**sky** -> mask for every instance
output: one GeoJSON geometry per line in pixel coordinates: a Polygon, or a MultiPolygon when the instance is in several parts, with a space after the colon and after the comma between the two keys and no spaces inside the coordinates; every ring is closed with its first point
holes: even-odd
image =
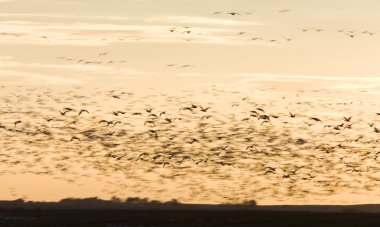
{"type": "MultiPolygon", "coordinates": [[[[63,108],[71,104],[78,108],[83,97],[89,111],[99,114],[85,120],[89,124],[95,124],[104,117],[113,117],[109,109],[115,110],[131,100],[121,102],[110,97],[108,90],[133,91],[137,96],[130,101],[140,108],[148,108],[150,104],[139,102],[138,98],[155,92],[168,93],[179,99],[181,105],[191,102],[182,96],[185,89],[194,93],[192,101],[206,104],[213,103],[223,119],[238,113],[230,105],[246,96],[255,98],[271,111],[288,118],[288,111],[300,111],[306,118],[318,112],[329,121],[341,120],[343,114],[357,116],[361,123],[356,132],[336,136],[358,136],[362,133],[372,133],[373,129],[368,129],[366,120],[374,118],[373,113],[379,105],[380,85],[380,22],[379,18],[380,2],[376,0],[147,0],[0,0],[0,92],[2,115],[14,108],[24,113],[26,108],[33,109],[33,117],[16,114],[6,115],[0,123],[12,126],[17,119],[23,117],[21,127],[26,130],[30,125],[40,125],[47,116],[61,117],[55,108],[63,108]],[[220,90],[231,92],[228,97],[221,96],[220,90]],[[41,100],[41,96],[52,98],[45,102],[41,100]],[[366,108],[372,111],[367,119],[366,108]],[[328,102],[336,104],[335,110],[328,102]]],[[[75,185],[59,180],[60,176],[33,176],[14,173],[0,176],[0,180],[6,187],[0,188],[0,198],[14,198],[22,196],[34,200],[57,200],[64,197],[100,196],[106,198],[113,193],[101,191],[102,186],[109,184],[97,178],[82,178],[80,184],[75,185]]],[[[358,195],[354,192],[345,192],[329,198],[312,195],[304,199],[294,198],[283,200],[264,196],[259,200],[259,204],[366,203],[374,202],[374,195],[358,195]]],[[[225,202],[222,195],[206,199],[192,200],[177,191],[181,182],[176,183],[163,195],[152,189],[163,201],[175,193],[188,202],[225,202]]],[[[9,140],[5,147],[10,150],[19,150],[28,146],[22,143],[28,138],[12,137],[12,133],[4,132],[9,140]]],[[[60,150],[68,147],[65,139],[60,138],[48,148],[60,150]]],[[[153,96],[146,99],[159,109],[164,100],[156,101],[153,96]]],[[[233,187],[240,184],[222,181],[214,183],[233,187]]],[[[52,129],[59,136],[65,135],[68,130],[52,129]]],[[[308,131],[306,135],[323,132],[324,128],[308,131]]],[[[136,190],[136,195],[145,196],[150,193],[136,190]]],[[[167,105],[174,112],[176,107],[172,102],[167,105]]],[[[300,120],[294,127],[302,129],[300,120]]],[[[242,173],[233,170],[232,175],[242,173]]],[[[99,132],[107,133],[102,127],[99,132]]],[[[372,165],[375,159],[367,162],[372,165]]]]}
{"type": "Polygon", "coordinates": [[[0,28],[1,68],[0,75],[4,83],[27,83],[73,84],[78,83],[93,84],[102,83],[105,77],[112,77],[107,83],[129,81],[142,86],[148,80],[159,84],[169,80],[177,83],[205,83],[209,82],[234,83],[250,79],[256,79],[257,75],[267,74],[284,77],[302,76],[333,77],[344,81],[346,77],[378,77],[380,67],[376,60],[379,56],[378,34],[380,25],[377,14],[380,4],[374,0],[357,1],[333,0],[312,1],[292,0],[280,1],[214,0],[200,1],[178,0],[113,0],[109,1],[95,0],[81,0],[77,1],[63,0],[0,0],[0,28]],[[74,61],[66,61],[57,57],[76,59],[111,61],[126,61],[125,63],[99,64],[78,64],[74,61]],[[165,67],[174,63],[180,65],[192,65],[186,68],[165,67]],[[237,12],[242,15],[231,16],[229,12],[237,12]],[[99,53],[111,52],[105,56],[99,57],[99,53]],[[310,29],[305,33],[301,29],[310,29]],[[284,13],[280,10],[291,10],[284,13]],[[356,35],[351,39],[350,34],[356,35]]]}

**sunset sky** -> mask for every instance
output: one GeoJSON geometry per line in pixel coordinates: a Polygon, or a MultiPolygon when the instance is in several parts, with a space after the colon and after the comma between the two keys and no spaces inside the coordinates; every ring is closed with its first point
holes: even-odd
{"type": "MultiPolygon", "coordinates": [[[[376,0],[159,0],[0,0],[0,106],[5,117],[0,120],[10,130],[3,133],[9,140],[4,147],[17,151],[25,147],[26,138],[14,136],[11,132],[14,128],[26,130],[32,125],[37,128],[46,123],[44,117],[52,116],[64,122],[70,121],[57,111],[71,105],[77,108],[87,108],[92,115],[84,120],[90,126],[99,127],[98,121],[106,117],[111,120],[112,111],[123,108],[139,111],[152,106],[157,109],[167,107],[174,117],[178,109],[190,104],[188,97],[194,98],[194,103],[213,104],[212,113],[224,119],[249,111],[252,106],[241,108],[239,112],[231,108],[231,103],[243,100],[246,95],[284,118],[289,118],[289,111],[298,111],[305,119],[294,123],[296,129],[303,130],[301,124],[318,112],[329,123],[339,124],[343,116],[354,115],[359,126],[346,134],[338,135],[340,139],[350,136],[373,135],[373,128],[368,128],[369,121],[377,122],[375,112],[380,112],[378,100],[380,96],[380,2],[376,0]],[[115,89],[136,92],[136,96],[130,99],[113,99],[108,92],[115,89]],[[142,102],[139,98],[157,91],[161,92],[162,100],[155,100],[158,93],[154,93],[142,102]],[[193,92],[192,96],[182,97],[186,88],[193,92]],[[33,117],[18,113],[27,113],[26,108],[32,109],[33,117]],[[5,115],[13,108],[20,112],[5,115]],[[16,127],[15,121],[22,118],[22,123],[16,127]],[[231,92],[228,97],[218,89],[231,92]],[[166,97],[163,93],[170,93],[174,97],[166,97]],[[50,98],[44,101],[41,97],[50,98]]],[[[0,198],[13,199],[19,196],[39,200],[53,200],[73,196],[110,196],[100,190],[100,180],[93,178],[84,179],[79,186],[46,177],[18,174],[0,175],[0,182],[6,186],[0,188],[0,198]],[[27,184],[30,190],[26,192],[27,184]]],[[[304,200],[279,200],[263,197],[262,204],[347,203],[373,202],[373,195],[361,196],[351,192],[350,197],[345,192],[332,198],[321,198],[312,195],[304,200]]],[[[71,148],[66,143],[70,138],[59,138],[69,131],[53,128],[55,139],[53,145],[58,151],[71,148]]],[[[323,124],[318,128],[306,131],[309,138],[317,140],[326,136],[323,124]]],[[[166,195],[159,195],[159,199],[168,199],[172,193],[169,189],[166,195]]],[[[377,164],[376,159],[371,156],[366,164],[377,164]]],[[[206,201],[214,203],[220,202],[219,196],[206,201]]],[[[234,169],[230,175],[242,173],[234,169]]],[[[337,156],[327,157],[337,162],[337,156]]],[[[84,142],[77,146],[85,149],[84,142]]],[[[103,127],[98,132],[107,133],[103,127]]],[[[174,182],[170,189],[176,189],[174,182]]]]}
{"type": "Polygon", "coordinates": [[[167,81],[205,83],[236,83],[240,81],[260,79],[263,75],[266,80],[305,78],[309,76],[323,80],[340,80],[349,87],[346,77],[366,77],[365,82],[380,74],[380,66],[376,60],[380,57],[379,44],[380,20],[377,19],[380,5],[376,0],[357,1],[353,0],[328,0],[314,1],[292,0],[264,0],[258,1],[236,0],[209,0],[205,1],[175,0],[106,0],[2,0],[0,10],[0,62],[1,66],[0,75],[2,83],[50,84],[100,83],[107,77],[107,83],[132,81],[137,84],[153,83],[167,81]],[[65,61],[56,57],[93,60],[124,60],[128,63],[118,64],[85,65],[65,61]],[[169,68],[165,66],[173,63],[193,65],[187,68],[169,68]],[[108,55],[98,58],[99,53],[109,51],[108,55]],[[302,32],[303,28],[323,30],[302,32]],[[237,12],[242,15],[231,16],[228,12],[237,12]],[[176,28],[176,32],[169,32],[171,28],[176,28]],[[352,39],[347,34],[357,35],[352,39]],[[188,35],[185,30],[192,31],[188,35]]]}

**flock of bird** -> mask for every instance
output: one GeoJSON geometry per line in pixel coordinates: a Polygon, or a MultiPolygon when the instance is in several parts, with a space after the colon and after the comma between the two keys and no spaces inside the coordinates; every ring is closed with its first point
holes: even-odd
{"type": "MultiPolygon", "coordinates": [[[[360,29],[349,30],[345,29],[333,30],[330,31],[325,29],[319,28],[313,27],[315,28],[299,28],[297,29],[303,33],[312,32],[322,33],[325,32],[332,32],[342,34],[346,36],[346,37],[355,38],[362,35],[373,36],[380,31],[358,30],[360,29]]],[[[289,42],[294,40],[294,38],[288,37],[283,35],[276,38],[269,38],[254,36],[246,31],[241,31],[234,34],[232,34],[231,38],[236,38],[236,35],[240,38],[245,37],[244,41],[256,41],[272,43],[289,42]]],[[[196,35],[201,36],[205,34],[197,32],[188,26],[183,26],[181,27],[173,27],[168,30],[172,33],[178,33],[187,35],[182,39],[188,41],[194,40],[188,35],[196,35]]],[[[236,17],[239,16],[244,16],[251,15],[253,12],[244,12],[232,11],[226,12],[218,11],[213,13],[213,15],[221,16],[228,15],[236,17]]],[[[282,14],[286,13],[290,13],[292,11],[289,9],[285,9],[283,10],[279,10],[276,12],[282,14]]]]}
{"type": "MultiPolygon", "coordinates": [[[[214,88],[194,91],[188,90],[176,95],[157,92],[145,95],[138,95],[134,92],[118,89],[109,91],[98,88],[92,91],[82,87],[53,89],[49,88],[12,87],[0,86],[0,176],[27,174],[47,176],[77,184],[86,177],[107,183],[103,193],[124,197],[140,195],[167,200],[174,196],[181,201],[224,202],[236,203],[253,199],[271,198],[281,200],[292,198],[301,200],[313,197],[323,197],[345,193],[365,194],[376,191],[380,185],[380,124],[380,112],[365,112],[364,109],[374,109],[377,104],[360,100],[337,101],[330,99],[309,98],[306,92],[291,98],[270,98],[270,94],[261,100],[254,91],[250,94],[214,88]]],[[[126,64],[130,61],[109,58],[111,51],[104,51],[92,59],[59,56],[64,62],[88,65],[111,65],[126,64]]],[[[296,28],[301,33],[335,32],[350,38],[361,36],[374,36],[378,31],[344,29],[336,31],[329,31],[321,28],[312,27],[308,28],[296,28]]],[[[228,37],[270,43],[291,42],[295,39],[284,35],[274,38],[267,38],[251,34],[246,31],[235,31],[228,37]]],[[[188,42],[204,34],[189,26],[168,27],[168,34],[180,35],[188,42]]],[[[211,14],[218,17],[234,17],[249,16],[254,12],[218,11],[211,14]]],[[[171,69],[188,69],[196,66],[185,63],[170,63],[162,66],[171,69]]],[[[20,38],[28,34],[3,32],[0,36],[20,38]]],[[[293,10],[283,9],[275,13],[288,14],[293,10]]],[[[53,43],[53,38],[45,36],[38,37],[53,43]]]]}
{"type": "Polygon", "coordinates": [[[361,101],[331,102],[325,100],[311,101],[306,93],[287,99],[256,99],[254,95],[244,97],[242,93],[213,88],[200,91],[185,91],[179,95],[172,95],[158,92],[147,95],[138,95],[133,92],[118,90],[107,91],[98,89],[91,92],[83,91],[80,87],[62,91],[45,88],[2,87],[0,119],[0,175],[30,174],[55,177],[75,184],[86,178],[94,178],[107,183],[104,193],[121,196],[149,194],[153,199],[177,196],[180,201],[203,201],[236,202],[253,199],[271,198],[282,199],[292,198],[303,199],[309,196],[328,196],[343,192],[368,193],[377,189],[380,184],[380,142],[379,113],[365,113],[362,106],[367,104],[361,101]],[[314,114],[318,113],[331,113],[335,114],[314,114]]]}
{"type": "MultiPolygon", "coordinates": [[[[240,41],[248,42],[253,41],[258,42],[277,43],[294,41],[294,38],[286,35],[280,35],[276,37],[269,38],[257,36],[257,31],[254,35],[246,31],[237,31],[236,33],[232,32],[231,34],[223,35],[223,38],[240,41]]],[[[331,30],[315,27],[310,28],[294,28],[294,31],[298,30],[303,33],[318,32],[318,33],[329,32],[338,33],[350,38],[356,38],[364,35],[369,36],[373,36],[380,31],[375,31],[355,29],[347,29],[331,30]]],[[[190,42],[208,35],[208,32],[201,32],[197,31],[197,28],[193,28],[189,25],[185,25],[181,26],[168,27],[168,32],[175,34],[177,38],[179,33],[182,41],[190,42]]],[[[224,18],[227,16],[231,16],[235,18],[254,14],[253,12],[233,11],[217,11],[212,13],[212,16],[216,16],[224,18]]],[[[28,35],[27,33],[7,32],[1,32],[0,37],[4,37],[21,38],[28,35]]],[[[120,37],[115,39],[119,42],[126,41],[138,41],[151,38],[152,37],[143,37],[140,35],[136,37],[120,37]]],[[[99,64],[102,62],[96,61],[90,61],[82,59],[75,59],[67,58],[69,59],[61,58],[64,60],[78,61],[78,63],[89,64],[99,64]]],[[[47,35],[41,35],[34,38],[45,40],[50,43],[54,41],[54,38],[47,35]]],[[[275,11],[279,14],[290,14],[294,11],[290,9],[283,9],[275,11]]],[[[101,38],[102,41],[109,41],[111,38],[101,38]]],[[[117,62],[115,61],[110,61],[109,64],[117,62]]],[[[108,54],[106,52],[104,56],[108,54]]]]}

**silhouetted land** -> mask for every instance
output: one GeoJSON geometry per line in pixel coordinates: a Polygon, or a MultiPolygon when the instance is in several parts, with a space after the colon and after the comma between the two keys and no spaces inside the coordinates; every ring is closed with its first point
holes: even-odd
{"type": "Polygon", "coordinates": [[[130,198],[125,201],[115,199],[110,201],[101,200],[96,198],[89,198],[85,199],[65,199],[58,202],[25,202],[21,199],[13,201],[0,201],[0,226],[50,226],[108,226],[112,227],[133,226],[380,226],[380,205],[334,206],[256,206],[255,201],[234,205],[229,204],[219,205],[180,204],[174,200],[164,203],[137,198],[130,198]]]}

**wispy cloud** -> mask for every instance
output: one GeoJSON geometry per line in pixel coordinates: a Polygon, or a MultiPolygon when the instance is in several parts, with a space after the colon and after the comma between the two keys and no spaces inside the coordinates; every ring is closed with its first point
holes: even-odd
{"type": "Polygon", "coordinates": [[[226,89],[245,91],[250,91],[254,88],[269,88],[273,86],[287,90],[298,89],[303,88],[336,90],[354,92],[360,92],[364,90],[368,91],[368,93],[379,93],[378,89],[380,86],[380,77],[376,76],[358,76],[354,77],[340,76],[312,75],[289,75],[281,74],[259,73],[240,73],[234,75],[235,77],[234,81],[229,80],[223,81],[225,82],[211,83],[207,82],[194,84],[194,86],[207,87],[214,85],[226,89]]]}
{"type": "Polygon", "coordinates": [[[360,82],[365,83],[380,83],[380,77],[376,76],[349,76],[351,77],[345,76],[337,76],[315,75],[286,75],[276,74],[256,73],[240,73],[237,75],[242,76],[249,77],[254,80],[263,81],[278,81],[301,82],[312,81],[329,82],[334,81],[341,82],[345,82],[356,83],[360,82]]]}
{"type": "Polygon", "coordinates": [[[113,43],[136,42],[136,41],[154,43],[180,43],[189,42],[193,43],[224,44],[236,45],[243,44],[268,45],[268,43],[245,40],[235,37],[237,30],[236,26],[251,25],[264,25],[263,23],[211,18],[184,16],[169,16],[160,18],[134,19],[123,17],[80,17],[67,15],[53,14],[0,14],[1,23],[0,28],[2,32],[0,35],[0,43],[13,43],[43,45],[72,45],[85,46],[92,45],[96,46],[107,45],[113,43]],[[183,31],[183,25],[191,26],[190,32],[183,31]],[[174,32],[169,32],[174,26],[178,26],[178,30],[174,32]],[[67,17],[73,19],[73,21],[67,21],[67,17]],[[37,20],[35,18],[45,18],[37,20]]]}
{"type": "Polygon", "coordinates": [[[46,84],[69,85],[83,83],[90,83],[102,78],[108,78],[110,82],[121,79],[132,78],[139,78],[143,76],[150,76],[155,73],[142,71],[125,66],[121,67],[109,65],[94,65],[72,64],[44,63],[27,63],[14,61],[10,58],[0,56],[0,82],[7,84],[17,84],[21,82],[28,84],[46,84]]]}
{"type": "Polygon", "coordinates": [[[26,72],[22,72],[14,70],[5,70],[1,69],[0,72],[0,80],[2,84],[19,84],[21,80],[23,84],[40,84],[61,85],[67,85],[78,84],[82,83],[82,81],[77,79],[70,78],[66,78],[63,76],[50,75],[46,75],[39,73],[26,72]]]}
{"type": "Polygon", "coordinates": [[[227,19],[210,18],[206,17],[183,16],[165,16],[165,17],[149,19],[147,21],[163,23],[179,24],[200,25],[210,25],[231,26],[244,26],[248,25],[261,26],[266,25],[265,23],[250,21],[235,20],[227,19]]]}

